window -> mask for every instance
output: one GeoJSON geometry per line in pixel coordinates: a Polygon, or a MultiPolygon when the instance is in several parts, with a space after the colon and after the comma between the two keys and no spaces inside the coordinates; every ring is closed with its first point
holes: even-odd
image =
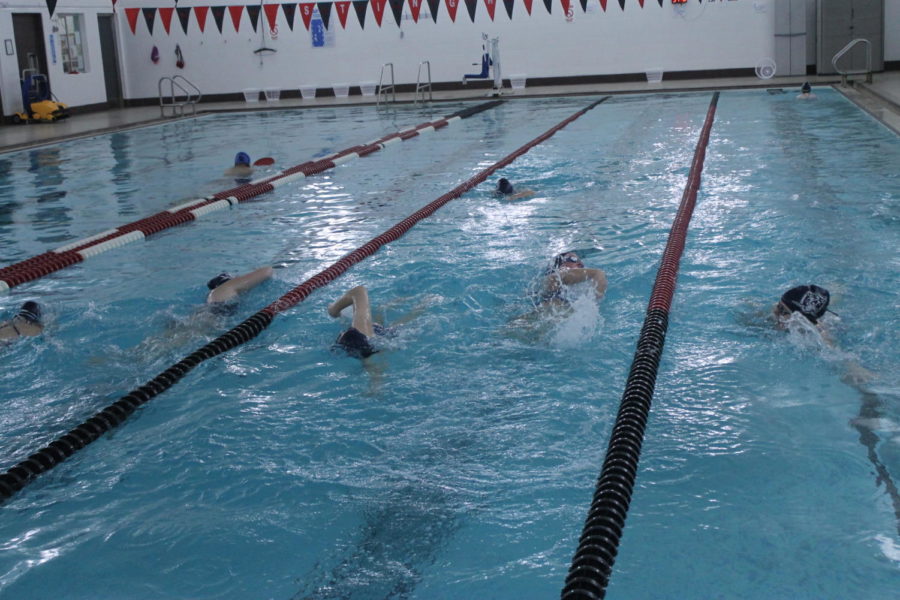
{"type": "Polygon", "coordinates": [[[60,47],[63,70],[67,73],[83,73],[87,71],[83,35],[84,20],[82,14],[59,14],[59,31],[60,47]]]}

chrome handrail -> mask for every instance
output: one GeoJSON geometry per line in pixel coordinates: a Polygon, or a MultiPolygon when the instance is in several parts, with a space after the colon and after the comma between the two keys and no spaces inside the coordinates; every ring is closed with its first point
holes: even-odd
{"type": "Polygon", "coordinates": [[[433,101],[432,90],[432,83],[431,76],[430,61],[426,60],[421,62],[418,69],[416,86],[414,104],[418,104],[421,91],[422,102],[425,102],[425,91],[427,90],[429,103],[433,101]],[[427,82],[423,83],[421,82],[422,68],[423,64],[426,68],[426,72],[427,82]]]}
{"type": "Polygon", "coordinates": [[[165,111],[167,107],[172,109],[171,117],[184,116],[184,107],[188,105],[191,106],[192,114],[196,114],[196,105],[202,97],[202,94],[198,87],[181,75],[176,75],[172,77],[161,77],[158,82],[158,90],[161,112],[161,116],[166,117],[165,111]],[[168,94],[165,94],[163,89],[164,83],[168,83],[168,94]],[[193,90],[186,89],[179,81],[183,83],[193,90]],[[176,96],[176,87],[179,92],[176,96]],[[184,96],[183,100],[179,99],[184,96]]]}
{"type": "Polygon", "coordinates": [[[396,102],[394,75],[393,63],[386,63],[382,65],[381,72],[379,79],[378,92],[376,102],[376,106],[380,106],[382,95],[386,97],[387,93],[391,92],[391,101],[396,102]],[[390,83],[386,85],[384,83],[385,69],[389,67],[390,83]]]}
{"type": "Polygon", "coordinates": [[[836,53],[832,59],[832,65],[836,72],[841,75],[842,81],[842,86],[846,87],[848,80],[847,76],[853,74],[865,74],[867,83],[872,83],[872,44],[868,39],[862,38],[856,38],[843,47],[840,51],[836,53]],[[865,44],[866,54],[866,68],[862,69],[842,71],[837,65],[839,59],[859,43],[865,44]]]}

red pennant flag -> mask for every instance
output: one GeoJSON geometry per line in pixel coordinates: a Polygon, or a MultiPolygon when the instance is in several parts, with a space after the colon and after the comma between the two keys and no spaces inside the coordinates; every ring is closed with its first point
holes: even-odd
{"type": "Polygon", "coordinates": [[[570,0],[560,0],[564,15],[568,15],[568,13],[570,5],[570,0]]]}
{"type": "Polygon", "coordinates": [[[300,3],[299,6],[302,19],[307,30],[309,30],[312,15],[315,7],[315,3],[300,3]]]}
{"type": "Polygon", "coordinates": [[[376,21],[379,27],[381,26],[382,19],[386,3],[386,0],[371,0],[371,4],[376,21]]]}
{"type": "Polygon", "coordinates": [[[140,13],[140,8],[126,8],[125,11],[128,22],[131,30],[133,34],[136,34],[136,25],[138,16],[140,13]]]}
{"type": "MultiPolygon", "coordinates": [[[[458,8],[459,0],[445,0],[448,12],[452,22],[455,22],[456,13],[458,8]]],[[[529,5],[531,0],[525,0],[529,5]]]]}
{"type": "Polygon", "coordinates": [[[229,6],[228,9],[234,26],[235,32],[239,31],[240,22],[242,14],[244,9],[244,5],[240,5],[236,6],[229,6]]]}
{"type": "Polygon", "coordinates": [[[644,0],[638,0],[638,2],[641,8],[645,7],[644,6],[644,0]]]}
{"type": "Polygon", "coordinates": [[[276,28],[276,22],[279,6],[278,4],[264,4],[263,8],[265,12],[270,31],[276,28]]]}
{"type": "Polygon", "coordinates": [[[604,12],[606,11],[607,0],[599,0],[601,7],[604,12]]]}
{"type": "Polygon", "coordinates": [[[496,4],[496,0],[484,0],[485,5],[487,9],[490,18],[493,22],[495,12],[496,4]]]}
{"type": "Polygon", "coordinates": [[[347,17],[349,13],[350,4],[351,4],[350,0],[335,2],[334,4],[338,15],[339,21],[344,29],[346,28],[346,23],[347,17]]]}
{"type": "MultiPolygon", "coordinates": [[[[524,0],[525,7],[528,14],[531,15],[532,9],[532,0],[524,0]]],[[[600,0],[602,4],[605,0],[600,0]]]]}
{"type": "Polygon", "coordinates": [[[162,21],[165,30],[167,34],[170,34],[170,25],[174,10],[174,7],[170,7],[166,8],[157,8],[162,21]]]}
{"type": "Polygon", "coordinates": [[[408,1],[414,22],[417,24],[422,4],[422,0],[408,0],[408,1]]]}
{"type": "Polygon", "coordinates": [[[193,8],[200,32],[203,33],[205,29],[205,23],[209,8],[208,6],[198,6],[193,8]]]}

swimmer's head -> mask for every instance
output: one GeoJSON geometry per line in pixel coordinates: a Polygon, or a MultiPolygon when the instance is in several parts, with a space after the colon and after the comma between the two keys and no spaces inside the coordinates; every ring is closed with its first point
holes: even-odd
{"type": "Polygon", "coordinates": [[[514,193],[514,189],[512,185],[507,178],[501,178],[498,182],[497,191],[502,194],[510,194],[514,193]]]}
{"type": "Polygon", "coordinates": [[[780,314],[787,316],[794,312],[799,312],[815,325],[828,309],[830,298],[829,291],[817,285],[804,285],[792,288],[785,292],[782,296],[776,310],[780,314]]]}
{"type": "Polygon", "coordinates": [[[801,90],[802,93],[807,94],[811,93],[811,86],[809,82],[805,82],[802,87],[801,90]]]}
{"type": "Polygon", "coordinates": [[[31,323],[40,324],[42,314],[40,306],[35,301],[26,301],[21,307],[17,315],[19,317],[31,323]]]}
{"type": "Polygon", "coordinates": [[[558,255],[554,259],[554,269],[571,268],[583,268],[584,265],[579,256],[574,252],[565,252],[558,255]]]}
{"type": "Polygon", "coordinates": [[[211,290],[215,289],[226,282],[232,279],[232,277],[230,274],[223,272],[218,275],[207,282],[207,287],[211,290]]]}
{"type": "Polygon", "coordinates": [[[234,163],[236,167],[237,166],[242,165],[246,166],[250,166],[251,161],[250,156],[244,152],[240,152],[236,154],[234,163]]]}
{"type": "Polygon", "coordinates": [[[355,328],[352,327],[339,335],[334,344],[332,349],[341,350],[351,357],[362,359],[367,358],[377,352],[372,346],[367,336],[355,328]]]}

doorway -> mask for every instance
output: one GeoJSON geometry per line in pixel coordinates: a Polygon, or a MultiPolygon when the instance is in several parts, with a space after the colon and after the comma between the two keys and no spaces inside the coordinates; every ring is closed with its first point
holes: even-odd
{"type": "MultiPolygon", "coordinates": [[[[861,38],[866,39],[871,43],[872,63],[872,71],[883,71],[884,27],[884,0],[818,0],[818,41],[817,74],[834,74],[835,70],[832,63],[832,58],[853,40],[861,38]]],[[[866,65],[866,55],[865,44],[858,44],[840,59],[838,66],[843,70],[863,70],[866,65]]]]}
{"type": "Polygon", "coordinates": [[[47,61],[41,15],[37,13],[14,13],[12,17],[16,51],[18,63],[18,73],[20,78],[23,70],[28,69],[36,69],[40,73],[48,76],[47,61]]]}
{"type": "Polygon", "coordinates": [[[119,64],[115,39],[113,15],[98,15],[98,20],[101,54],[102,58],[107,101],[108,106],[112,108],[121,108],[124,104],[119,68],[119,64]]]}

